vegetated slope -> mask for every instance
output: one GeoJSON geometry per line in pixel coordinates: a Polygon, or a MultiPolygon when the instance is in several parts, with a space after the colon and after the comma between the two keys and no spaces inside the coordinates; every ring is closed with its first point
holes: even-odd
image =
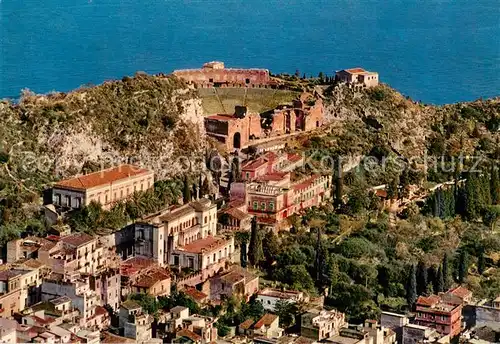
{"type": "Polygon", "coordinates": [[[181,81],[174,77],[152,76],[140,74],[132,78],[126,77],[119,81],[111,81],[95,87],[79,89],[69,93],[55,93],[47,95],[37,95],[25,90],[18,104],[6,102],[0,104],[0,214],[6,218],[6,209],[17,212],[40,200],[40,192],[47,183],[79,173],[92,171],[123,162],[138,162],[154,169],[159,179],[185,173],[186,169],[178,158],[182,156],[193,162],[201,161],[206,143],[203,133],[201,105],[191,90],[181,81]]]}
{"type": "Polygon", "coordinates": [[[332,153],[350,156],[361,156],[365,155],[380,156],[398,155],[408,159],[427,155],[452,157],[461,154],[470,155],[498,156],[500,133],[500,99],[496,98],[465,103],[459,103],[442,106],[427,105],[414,102],[386,85],[381,85],[371,89],[356,91],[345,86],[339,85],[328,89],[324,93],[328,120],[333,124],[321,135],[304,143],[309,147],[319,147],[332,153]]]}

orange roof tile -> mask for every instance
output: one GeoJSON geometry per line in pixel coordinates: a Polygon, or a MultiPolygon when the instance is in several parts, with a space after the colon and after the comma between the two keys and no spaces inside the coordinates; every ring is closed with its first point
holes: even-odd
{"type": "Polygon", "coordinates": [[[133,284],[135,286],[143,288],[149,288],[153,286],[157,283],[161,281],[163,281],[170,278],[170,275],[164,271],[162,271],[158,269],[158,270],[151,271],[146,273],[138,278],[137,282],[133,284]]]}
{"type": "Polygon", "coordinates": [[[253,324],[254,323],[253,319],[248,319],[246,320],[239,325],[239,328],[242,329],[246,330],[250,328],[253,324]]]}
{"type": "Polygon", "coordinates": [[[357,67],[357,68],[346,69],[345,71],[352,74],[359,74],[364,73],[367,71],[362,68],[357,67]]]}
{"type": "Polygon", "coordinates": [[[258,159],[250,161],[244,164],[241,169],[244,170],[250,170],[252,171],[257,169],[267,164],[267,160],[263,158],[258,158],[258,159]]]}
{"type": "Polygon", "coordinates": [[[319,175],[314,175],[309,178],[299,183],[294,185],[293,188],[296,192],[297,191],[305,189],[311,185],[312,185],[314,181],[320,177],[319,175]]]}
{"type": "Polygon", "coordinates": [[[186,294],[198,302],[201,302],[208,298],[208,295],[200,291],[193,287],[186,287],[188,288],[184,289],[184,293],[186,294]]]}
{"type": "Polygon", "coordinates": [[[59,188],[67,188],[81,190],[85,190],[108,184],[134,176],[148,173],[151,171],[131,165],[125,164],[116,167],[70,179],[57,182],[54,187],[59,188]]]}
{"type": "Polygon", "coordinates": [[[459,286],[455,288],[450,290],[449,292],[452,294],[457,296],[461,298],[464,298],[471,295],[473,293],[467,289],[461,286],[459,286]]]}
{"type": "Polygon", "coordinates": [[[205,117],[205,119],[209,119],[221,121],[227,121],[234,120],[238,119],[236,118],[231,115],[221,114],[217,114],[219,115],[213,115],[205,117]]]}
{"type": "Polygon", "coordinates": [[[256,329],[260,329],[263,325],[268,326],[272,324],[277,318],[278,316],[273,314],[267,313],[260,319],[255,323],[254,328],[256,329]]]}
{"type": "Polygon", "coordinates": [[[90,242],[95,240],[95,238],[85,233],[75,233],[61,238],[60,241],[66,244],[77,247],[90,243],[90,242]]]}
{"type": "Polygon", "coordinates": [[[197,341],[201,341],[202,337],[195,333],[187,329],[182,329],[176,333],[176,337],[186,337],[196,342],[197,341]]]}
{"type": "Polygon", "coordinates": [[[213,236],[209,236],[203,239],[196,240],[184,246],[179,247],[179,250],[192,253],[202,253],[204,250],[209,251],[217,249],[225,245],[227,241],[221,238],[211,237],[213,236]]]}
{"type": "Polygon", "coordinates": [[[289,174],[286,172],[272,172],[274,173],[270,173],[260,176],[259,176],[255,179],[258,181],[280,181],[284,179],[289,174]]]}
{"type": "Polygon", "coordinates": [[[288,161],[293,162],[297,162],[301,160],[302,158],[302,156],[298,154],[293,153],[289,153],[287,157],[288,161]]]}
{"type": "Polygon", "coordinates": [[[440,297],[436,295],[431,295],[427,297],[423,296],[419,296],[416,303],[417,305],[428,306],[432,306],[440,302],[440,297]]]}

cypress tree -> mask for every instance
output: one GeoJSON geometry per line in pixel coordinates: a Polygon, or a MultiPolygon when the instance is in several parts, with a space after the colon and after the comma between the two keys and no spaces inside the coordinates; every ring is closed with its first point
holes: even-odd
{"type": "Polygon", "coordinates": [[[183,200],[184,204],[189,203],[191,200],[191,192],[189,180],[187,176],[188,175],[185,175],[183,184],[183,200]]]}
{"type": "Polygon", "coordinates": [[[457,276],[458,274],[458,282],[462,284],[467,276],[468,267],[468,264],[467,260],[468,260],[466,251],[462,248],[459,258],[458,271],[457,276]]]}
{"type": "Polygon", "coordinates": [[[441,265],[438,269],[437,276],[437,281],[436,285],[437,287],[435,291],[438,293],[444,291],[444,282],[442,269],[441,265]]]}
{"type": "Polygon", "coordinates": [[[448,290],[450,287],[450,275],[448,265],[448,256],[446,252],[445,253],[443,257],[442,264],[443,284],[444,290],[448,290]]]}
{"type": "Polygon", "coordinates": [[[335,196],[334,205],[336,209],[340,208],[343,203],[342,199],[343,193],[343,174],[341,157],[339,156],[335,159],[334,168],[335,192],[335,196]]]}
{"type": "Polygon", "coordinates": [[[492,204],[497,205],[495,204],[500,204],[500,179],[498,167],[497,169],[493,163],[491,169],[490,173],[491,177],[490,182],[490,186],[491,200],[492,204]]]}
{"type": "Polygon", "coordinates": [[[426,268],[424,263],[420,261],[417,267],[417,291],[418,295],[422,295],[426,293],[427,289],[428,279],[427,268],[426,268]]]}
{"type": "Polygon", "coordinates": [[[247,266],[247,243],[245,240],[243,243],[242,241],[240,252],[240,265],[244,268],[248,267],[247,266]]]}
{"type": "Polygon", "coordinates": [[[255,216],[252,218],[251,229],[251,234],[249,246],[248,259],[251,265],[254,266],[258,265],[261,260],[262,260],[263,256],[262,241],[260,237],[257,223],[257,219],[255,216]]]}
{"type": "Polygon", "coordinates": [[[415,303],[417,299],[417,286],[416,271],[416,267],[412,263],[409,273],[408,277],[406,294],[408,305],[409,305],[411,309],[415,303]]]}

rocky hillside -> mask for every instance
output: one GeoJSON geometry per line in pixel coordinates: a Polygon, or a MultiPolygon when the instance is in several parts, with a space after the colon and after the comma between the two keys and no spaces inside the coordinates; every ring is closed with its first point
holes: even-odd
{"type": "Polygon", "coordinates": [[[458,156],[459,154],[492,156],[498,154],[500,134],[500,98],[440,106],[428,105],[412,101],[386,85],[382,85],[368,90],[354,90],[344,86],[332,86],[323,91],[328,119],[332,124],[321,136],[321,141],[315,145],[328,149],[336,154],[365,155],[372,153],[382,154],[392,152],[406,158],[421,156],[427,154],[437,156],[458,156]]]}
{"type": "Polygon", "coordinates": [[[186,169],[179,157],[186,157],[193,161],[201,161],[206,142],[203,135],[201,102],[193,96],[193,91],[178,79],[171,77],[156,77],[145,75],[137,75],[132,78],[125,77],[120,81],[107,82],[99,86],[79,89],[66,94],[60,93],[36,95],[24,90],[19,104],[3,102],[0,106],[0,117],[3,124],[0,128],[0,150],[2,167],[0,177],[4,187],[13,183],[24,189],[37,190],[45,183],[55,178],[61,178],[125,161],[137,161],[154,169],[160,178],[171,177],[186,169]]]}

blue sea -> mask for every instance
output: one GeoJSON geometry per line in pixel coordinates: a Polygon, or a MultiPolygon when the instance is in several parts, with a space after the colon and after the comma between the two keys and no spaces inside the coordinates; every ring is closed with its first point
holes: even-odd
{"type": "Polygon", "coordinates": [[[416,100],[440,104],[500,95],[500,1],[493,0],[225,0],[0,0],[0,97],[17,97],[24,87],[41,94],[52,90],[67,91],[86,84],[94,84],[143,71],[150,73],[168,72],[180,68],[195,68],[210,60],[223,60],[227,66],[268,68],[274,73],[284,72],[316,75],[321,71],[329,75],[339,69],[360,66],[380,73],[381,80],[416,100]]]}

